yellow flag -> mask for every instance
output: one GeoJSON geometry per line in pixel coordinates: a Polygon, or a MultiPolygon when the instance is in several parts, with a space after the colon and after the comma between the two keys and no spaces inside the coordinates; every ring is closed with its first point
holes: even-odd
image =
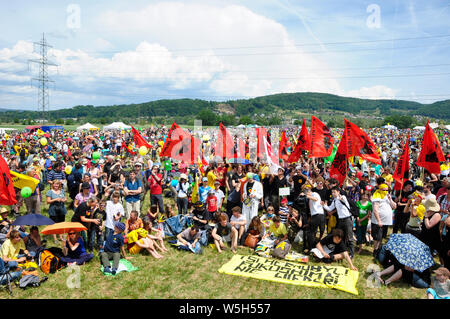
{"type": "Polygon", "coordinates": [[[195,183],[192,191],[191,200],[192,203],[197,203],[195,202],[199,201],[198,186],[198,178],[196,175],[195,179],[195,183]]]}
{"type": "Polygon", "coordinates": [[[21,189],[25,187],[30,187],[32,191],[33,193],[39,183],[39,180],[34,178],[27,175],[16,173],[18,172],[10,171],[11,176],[13,184],[14,187],[17,188],[21,189]]]}

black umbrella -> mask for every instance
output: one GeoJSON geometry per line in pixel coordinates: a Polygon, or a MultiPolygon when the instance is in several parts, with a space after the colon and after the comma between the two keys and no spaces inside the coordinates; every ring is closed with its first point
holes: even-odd
{"type": "Polygon", "coordinates": [[[49,218],[39,214],[26,214],[28,215],[21,216],[16,219],[12,224],[13,225],[21,225],[34,226],[49,225],[54,224],[54,221],[49,218]]]}

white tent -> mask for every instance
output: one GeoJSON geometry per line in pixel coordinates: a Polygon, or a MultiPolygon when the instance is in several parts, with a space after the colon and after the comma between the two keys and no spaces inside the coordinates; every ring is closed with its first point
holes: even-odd
{"type": "Polygon", "coordinates": [[[397,127],[393,125],[389,125],[391,124],[387,125],[386,125],[381,128],[390,129],[397,129],[397,127]]]}
{"type": "Polygon", "coordinates": [[[245,126],[246,125],[241,124],[236,127],[240,129],[245,128],[245,126]]]}
{"type": "Polygon", "coordinates": [[[437,123],[429,123],[430,127],[433,129],[434,129],[438,128],[439,124],[437,123]]]}
{"type": "Polygon", "coordinates": [[[412,129],[416,130],[425,130],[425,127],[423,126],[417,126],[412,129]]]}
{"type": "Polygon", "coordinates": [[[18,129],[13,128],[0,128],[0,134],[6,134],[7,131],[14,131],[18,129]]]}
{"type": "Polygon", "coordinates": [[[87,123],[81,126],[77,127],[77,130],[81,131],[82,130],[98,130],[99,128],[89,123],[87,123]]]}
{"type": "Polygon", "coordinates": [[[448,130],[450,130],[450,125],[447,125],[444,127],[448,130]]]}
{"type": "Polygon", "coordinates": [[[131,126],[129,126],[125,124],[122,122],[114,122],[107,126],[105,126],[104,125],[103,130],[120,130],[131,129],[131,126]]]}

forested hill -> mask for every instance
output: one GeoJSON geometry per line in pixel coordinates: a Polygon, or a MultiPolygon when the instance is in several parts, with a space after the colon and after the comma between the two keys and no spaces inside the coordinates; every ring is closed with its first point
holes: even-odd
{"type": "MultiPolygon", "coordinates": [[[[377,100],[352,98],[322,93],[283,93],[242,100],[235,100],[219,102],[194,99],[184,99],[160,100],[137,104],[102,106],[95,106],[90,105],[78,106],[50,111],[51,120],[74,118],[86,120],[104,118],[106,123],[112,120],[120,120],[142,118],[150,118],[164,116],[177,117],[197,116],[201,111],[208,110],[222,115],[239,117],[257,114],[273,114],[275,110],[292,111],[312,111],[317,112],[334,111],[347,112],[355,115],[362,114],[376,114],[382,117],[398,114],[411,116],[415,115],[446,120],[450,119],[450,100],[441,101],[430,104],[423,104],[416,102],[400,100],[377,100]]],[[[2,110],[0,114],[0,120],[4,122],[27,119],[35,120],[41,117],[39,112],[2,110]]]]}

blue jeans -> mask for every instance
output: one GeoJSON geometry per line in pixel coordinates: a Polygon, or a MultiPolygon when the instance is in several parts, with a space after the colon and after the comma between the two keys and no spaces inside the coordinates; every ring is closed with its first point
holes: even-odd
{"type": "Polygon", "coordinates": [[[414,272],[412,279],[412,283],[413,287],[418,288],[429,288],[429,284],[421,278],[416,274],[414,272]]]}
{"type": "MultiPolygon", "coordinates": [[[[5,285],[7,282],[7,280],[6,273],[8,267],[10,271],[18,268],[18,262],[16,261],[10,261],[5,264],[2,259],[1,261],[0,274],[0,285],[5,285]]],[[[14,281],[20,278],[22,274],[22,270],[18,270],[20,271],[13,271],[9,273],[11,277],[10,281],[14,281]]]]}

